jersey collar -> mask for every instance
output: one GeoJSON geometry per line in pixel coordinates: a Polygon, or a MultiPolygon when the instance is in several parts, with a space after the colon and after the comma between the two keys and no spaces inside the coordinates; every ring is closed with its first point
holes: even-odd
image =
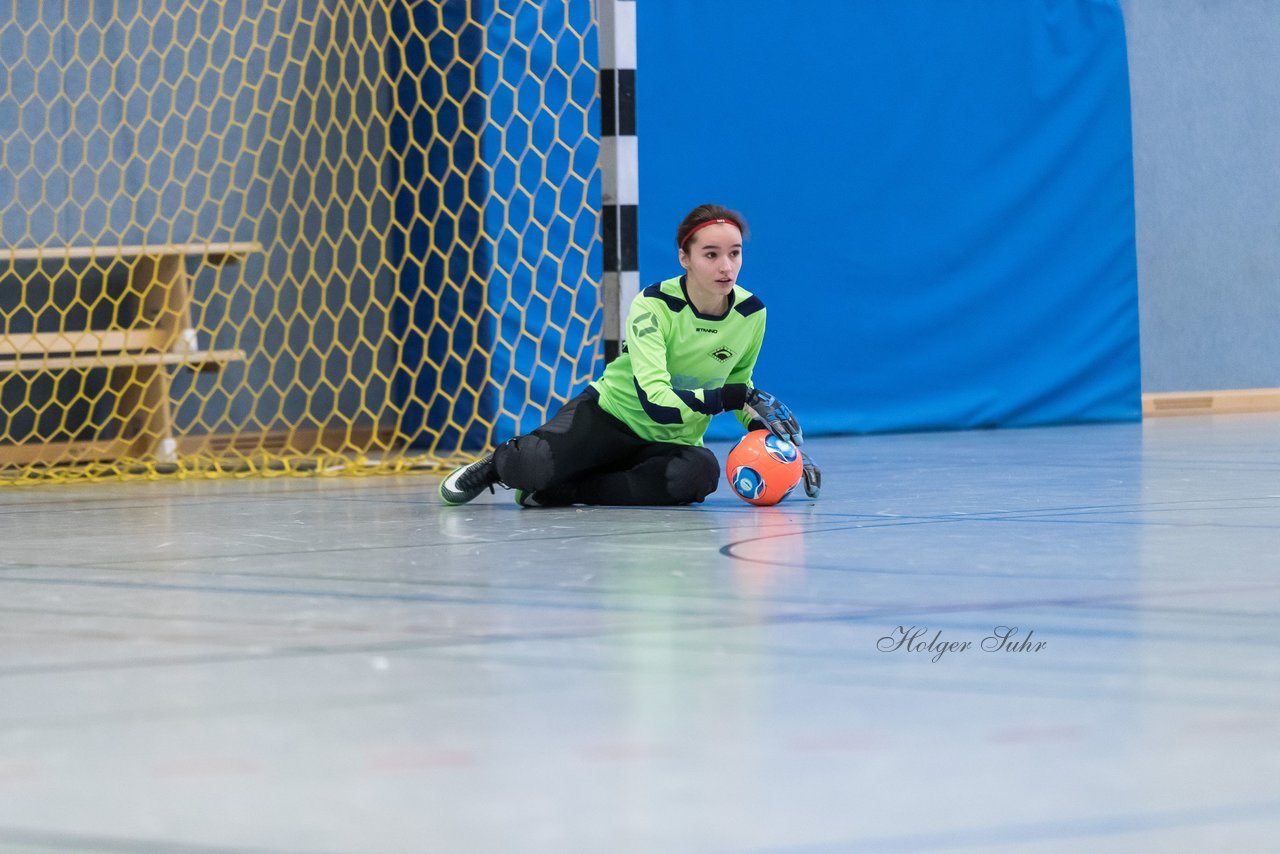
{"type": "Polygon", "coordinates": [[[686,275],[682,275],[679,280],[680,285],[683,297],[686,303],[695,317],[705,320],[724,320],[734,308],[736,297],[736,289],[729,294],[728,305],[723,313],[717,315],[700,313],[692,301],[687,290],[686,275]]]}

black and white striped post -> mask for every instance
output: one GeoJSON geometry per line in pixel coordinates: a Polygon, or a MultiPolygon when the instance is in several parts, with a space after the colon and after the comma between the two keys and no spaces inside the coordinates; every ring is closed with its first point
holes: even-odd
{"type": "Polygon", "coordinates": [[[625,312],[639,290],[637,213],[638,209],[638,153],[636,123],[636,0],[599,0],[601,127],[600,159],[602,172],[602,231],[604,258],[603,288],[605,313],[604,324],[605,358],[609,362],[618,355],[624,335],[625,312]]]}

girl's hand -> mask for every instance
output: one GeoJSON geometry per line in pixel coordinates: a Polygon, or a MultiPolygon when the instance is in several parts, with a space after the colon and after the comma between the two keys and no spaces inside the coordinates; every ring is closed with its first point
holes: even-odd
{"type": "Polygon", "coordinates": [[[807,454],[802,453],[804,491],[811,500],[819,497],[822,478],[821,471],[807,454]]]}
{"type": "Polygon", "coordinates": [[[780,439],[784,439],[798,446],[804,441],[802,431],[791,410],[774,396],[759,389],[753,388],[747,392],[745,407],[757,418],[764,423],[765,428],[769,430],[780,439]]]}

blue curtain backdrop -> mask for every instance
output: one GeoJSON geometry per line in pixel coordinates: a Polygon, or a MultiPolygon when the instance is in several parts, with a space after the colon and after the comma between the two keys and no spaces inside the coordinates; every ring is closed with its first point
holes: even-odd
{"type": "MultiPolygon", "coordinates": [[[[743,210],[754,228],[740,281],[769,305],[769,327],[756,381],[796,407],[809,433],[1015,426],[1140,418],[1140,379],[1129,96],[1123,19],[1111,0],[894,0],[790,0],[643,0],[638,4],[641,275],[645,285],[677,272],[673,233],[679,218],[697,202],[718,201],[743,210]]],[[[736,435],[740,430],[721,416],[712,435],[736,435]]]]}

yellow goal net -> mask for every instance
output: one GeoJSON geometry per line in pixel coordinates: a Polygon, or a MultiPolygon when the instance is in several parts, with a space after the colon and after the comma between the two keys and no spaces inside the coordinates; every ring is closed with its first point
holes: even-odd
{"type": "Polygon", "coordinates": [[[296,472],[362,473],[446,464],[540,422],[597,370],[601,356],[598,51],[593,4],[582,0],[135,0],[83,3],[33,0],[12,5],[0,29],[0,484],[108,477],[296,472]]]}

